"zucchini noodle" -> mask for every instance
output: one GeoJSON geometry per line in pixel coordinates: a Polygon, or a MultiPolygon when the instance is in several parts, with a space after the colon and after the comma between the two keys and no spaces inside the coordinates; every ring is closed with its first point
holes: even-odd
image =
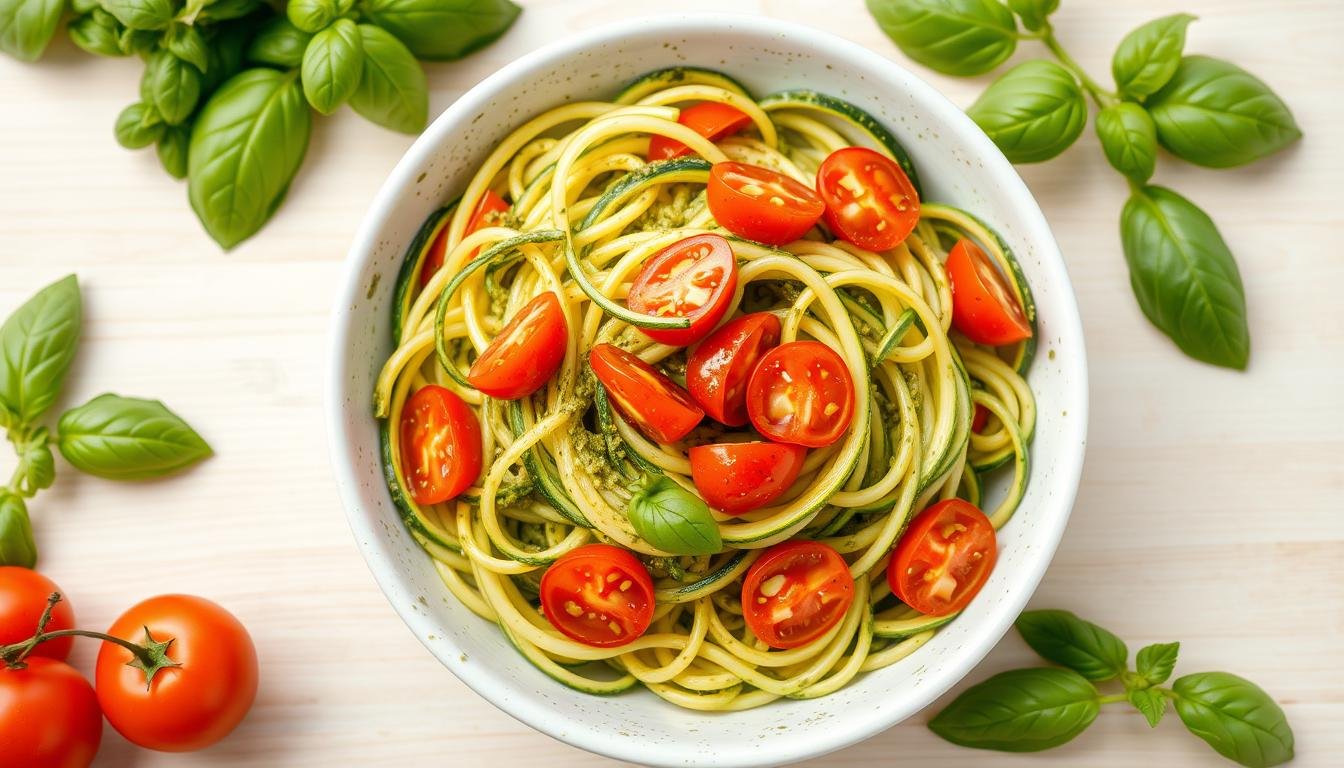
{"type": "Polygon", "coordinates": [[[946,251],[961,237],[976,241],[1005,274],[1034,327],[1036,309],[1012,252],[990,228],[967,212],[924,200],[915,232],[890,251],[876,253],[833,239],[821,227],[779,249],[728,236],[740,274],[726,317],[769,310],[782,320],[781,343],[812,338],[839,352],[854,382],[853,422],[838,442],[809,452],[795,484],[772,505],[735,516],[714,513],[725,548],[710,556],[680,556],[658,550],[638,535],[626,515],[630,477],[659,473],[692,490],[688,449],[720,438],[723,430],[704,423],[681,444],[657,446],[613,412],[587,365],[588,351],[598,343],[613,343],[674,375],[685,367],[685,350],[656,343],[632,326],[679,321],[634,313],[623,301],[637,272],[658,250],[692,235],[722,231],[709,213],[704,194],[711,163],[731,159],[771,168],[813,187],[820,160],[843,146],[866,144],[914,170],[894,138],[869,115],[838,99],[796,90],[757,100],[724,74],[684,67],[644,76],[613,102],[574,102],[536,116],[502,140],[467,183],[462,198],[432,215],[408,250],[393,308],[395,347],[377,380],[374,407],[382,427],[385,478],[409,531],[432,558],[447,590],[479,617],[496,623],[527,660],[560,683],[594,694],[613,694],[641,685],[673,704],[697,710],[739,711],[783,697],[810,698],[833,692],[863,673],[896,663],[921,647],[950,616],[924,616],[893,597],[884,577],[890,553],[913,515],[938,500],[958,496],[982,506],[997,529],[1009,519],[1024,494],[1036,411],[1026,376],[1034,340],[999,349],[975,345],[951,329],[952,310],[946,251]],[[553,628],[538,608],[539,577],[558,557],[595,540],[636,552],[656,580],[654,621],[644,635],[623,647],[599,648],[572,641],[553,628]],[[855,581],[854,601],[840,622],[806,646],[773,651],[747,628],[740,603],[743,577],[763,548],[793,538],[823,540],[843,556],[855,581]],[[472,487],[452,501],[420,507],[404,489],[399,426],[408,395],[430,383],[460,394],[481,422],[484,468],[472,487]],[[470,387],[464,373],[520,308],[546,290],[557,293],[569,332],[560,370],[536,394],[511,402],[495,401],[470,387]],[[680,107],[707,100],[729,104],[750,118],[744,132],[715,144],[677,121],[680,107]],[[692,154],[655,163],[644,160],[652,134],[682,142],[692,154]],[[510,204],[508,211],[472,231],[471,214],[490,190],[510,204]],[[983,500],[985,474],[1001,469],[1012,477],[1002,498],[983,500]],[[443,241],[443,264],[421,288],[420,276],[433,242],[443,241]],[[971,431],[976,406],[989,413],[985,427],[971,431]]]}

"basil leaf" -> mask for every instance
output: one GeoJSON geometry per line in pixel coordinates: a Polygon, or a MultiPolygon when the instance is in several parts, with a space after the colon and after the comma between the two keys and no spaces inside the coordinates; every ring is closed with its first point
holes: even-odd
{"type": "Polygon", "coordinates": [[[330,114],[349,99],[359,84],[363,69],[364,54],[361,35],[355,23],[347,19],[339,19],[313,37],[303,53],[301,78],[305,95],[310,105],[322,114],[330,114]]]}
{"type": "Polygon", "coordinates": [[[156,147],[157,155],[165,171],[176,179],[186,178],[188,167],[188,150],[190,138],[190,129],[186,126],[173,126],[165,129],[164,133],[159,137],[156,147]]]}
{"type": "Polygon", "coordinates": [[[120,57],[126,55],[121,49],[119,39],[123,28],[113,16],[99,7],[89,13],[74,20],[68,25],[68,32],[71,39],[77,46],[89,53],[109,57],[120,57]]]}
{"type": "Polygon", "coordinates": [[[61,453],[70,464],[83,472],[110,479],[134,480],[158,477],[172,473],[211,455],[211,449],[195,431],[159,401],[127,398],[112,394],[104,394],[63,414],[58,423],[58,445],[61,453]]]}
{"type": "Polygon", "coordinates": [[[1017,38],[1015,18],[1008,8],[995,0],[866,0],[868,9],[886,35],[908,56],[919,63],[946,74],[966,76],[987,73],[1009,58],[1015,49],[1017,38]]]}
{"type": "Polygon", "coordinates": [[[366,20],[390,32],[403,42],[417,58],[429,60],[451,60],[460,58],[494,41],[509,28],[521,12],[521,8],[509,0],[366,0],[360,7],[366,20]]]}
{"type": "Polygon", "coordinates": [[[1155,689],[1147,688],[1129,690],[1126,695],[1130,703],[1143,715],[1151,727],[1155,728],[1164,716],[1166,710],[1167,700],[1162,691],[1155,689]]]}
{"type": "Polygon", "coordinates": [[[297,28],[285,17],[276,17],[263,26],[252,41],[246,53],[246,58],[250,61],[285,68],[295,68],[300,66],[303,60],[305,50],[313,36],[297,28]]]}
{"type": "Polygon", "coordinates": [[[1147,645],[1140,649],[1136,656],[1136,672],[1150,685],[1158,685],[1170,678],[1177,660],[1180,644],[1178,642],[1147,645]]]}
{"type": "Polygon", "coordinates": [[[1090,680],[1106,680],[1116,677],[1126,670],[1128,651],[1123,641],[1110,632],[1067,611],[1059,610],[1037,610],[1023,612],[1014,624],[1028,645],[1046,660],[1068,667],[1090,680]]]}
{"type": "MultiPolygon", "coordinates": [[[[299,29],[311,33],[316,33],[324,29],[344,12],[338,5],[337,0],[289,0],[286,5],[286,15],[290,22],[299,29]]],[[[350,9],[347,2],[345,10],[350,9]]]]}
{"type": "Polygon", "coordinates": [[[1184,46],[1187,26],[1197,18],[1189,14],[1181,13],[1153,20],[1138,27],[1123,38],[1112,59],[1112,73],[1117,86],[1123,95],[1137,99],[1153,94],[1163,86],[1177,70],[1184,46]]]}
{"type": "Polygon", "coordinates": [[[126,29],[122,30],[119,40],[119,45],[124,55],[148,55],[156,49],[158,43],[159,33],[151,30],[126,29]]]}
{"type": "Polygon", "coordinates": [[[1070,73],[1060,65],[1046,60],[1032,60],[1013,67],[987,88],[967,112],[1013,163],[1039,162],[1055,157],[1069,147],[1081,133],[1087,117],[1087,106],[1081,89],[1070,73]]]}
{"type": "Polygon", "coordinates": [[[40,58],[46,47],[54,35],[64,7],[64,0],[0,0],[0,50],[22,61],[33,62],[40,58]]]}
{"type": "Polygon", "coordinates": [[[158,140],[165,127],[155,108],[143,103],[136,103],[127,107],[119,114],[114,127],[115,137],[119,144],[128,149],[139,149],[148,146],[158,140]]]}
{"type": "Polygon", "coordinates": [[[269,219],[284,196],[306,153],[311,127],[311,117],[295,72],[283,73],[268,69],[251,69],[234,76],[214,93],[195,119],[189,146],[188,189],[192,207],[211,236],[227,250],[254,234],[269,219]]]}
{"type": "Polygon", "coordinates": [[[200,70],[164,49],[153,53],[146,63],[145,79],[148,95],[161,118],[167,125],[179,125],[189,117],[198,105],[202,93],[203,77],[200,70]]]}
{"type": "Polygon", "coordinates": [[[929,728],[947,741],[963,746],[1013,752],[1034,752],[1058,746],[1072,740],[1095,720],[1099,710],[1097,690],[1085,679],[1072,670],[1053,668],[1034,668],[1003,672],[966,690],[929,722],[929,728]]]}
{"type": "Polygon", "coordinates": [[[665,476],[660,475],[654,478],[631,499],[628,511],[629,520],[640,537],[659,549],[676,555],[698,555],[713,554],[721,551],[723,546],[718,526],[704,501],[665,476]]]}
{"type": "Polygon", "coordinates": [[[1263,82],[1232,63],[1206,56],[1188,56],[1183,58],[1171,79],[1147,101],[1147,106],[1156,124],[1158,137],[1164,147],[1182,159],[1206,167],[1231,167],[1248,163],[1277,151],[1300,138],[1302,134],[1286,104],[1263,82]]]}
{"type": "Polygon", "coordinates": [[[54,481],[55,475],[54,457],[45,439],[45,428],[43,428],[44,437],[40,440],[26,444],[20,457],[20,468],[18,490],[21,496],[32,497],[39,491],[50,487],[54,481]]]}
{"type": "Polygon", "coordinates": [[[1107,159],[1114,168],[1137,183],[1145,183],[1152,175],[1155,169],[1157,146],[1156,128],[1152,119],[1143,107],[1133,102],[1121,102],[1103,109],[1096,116],[1095,126],[1097,134],[1107,159]]]}
{"type": "Polygon", "coordinates": [[[416,133],[424,129],[428,116],[428,94],[425,73],[407,47],[391,34],[376,26],[361,23],[358,27],[364,52],[363,69],[359,83],[349,100],[354,110],[371,121],[388,128],[407,133],[416,133]]]}
{"type": "Polygon", "coordinates": [[[177,58],[190,64],[202,73],[207,72],[209,67],[209,58],[208,47],[199,29],[195,26],[174,22],[165,35],[163,45],[177,58]]]}
{"type": "Polygon", "coordinates": [[[1149,185],[1132,194],[1121,213],[1121,237],[1133,290],[1143,313],[1186,354],[1198,360],[1225,367],[1244,369],[1248,362],[1250,342],[1242,282],[1234,258],[1211,219],[1194,204],[1169,189],[1149,185]]]}
{"type": "Polygon", "coordinates": [[[1221,755],[1251,768],[1279,765],[1292,759],[1294,754],[1294,737],[1283,711],[1267,693],[1249,681],[1228,673],[1210,672],[1184,676],[1174,681],[1175,709],[1181,720],[1191,732],[1203,739],[1221,755]]]}
{"type": "Polygon", "coordinates": [[[22,424],[31,424],[49,408],[57,397],[77,348],[82,316],[82,303],[77,277],[70,275],[44,288],[16,310],[0,327],[0,404],[22,424]]]}
{"type": "Polygon", "coordinates": [[[1031,31],[1037,31],[1044,27],[1048,16],[1058,8],[1059,0],[1007,0],[1007,5],[1022,21],[1024,27],[1031,31]]]}
{"type": "Polygon", "coordinates": [[[197,22],[215,22],[243,18],[264,5],[262,0],[216,0],[216,2],[207,2],[197,16],[197,22]]]}
{"type": "MultiPolygon", "coordinates": [[[[209,68],[205,71],[203,89],[205,93],[210,94],[221,84],[234,76],[242,69],[244,49],[253,35],[254,26],[249,22],[219,24],[213,28],[217,32],[211,37],[208,49],[209,59],[209,68]]],[[[297,63],[286,67],[297,66],[297,63]]]]}
{"type": "Polygon", "coordinates": [[[101,4],[100,0],[71,0],[69,5],[72,12],[77,15],[85,15],[90,13],[95,9],[101,9],[101,4]]]}
{"type": "Polygon", "coordinates": [[[138,30],[162,30],[169,26],[176,11],[173,0],[102,0],[103,7],[129,29],[138,30]]]}
{"type": "Polygon", "coordinates": [[[36,563],[37,557],[36,548],[29,517],[22,498],[0,486],[0,566],[17,566],[32,569],[36,563]]]}

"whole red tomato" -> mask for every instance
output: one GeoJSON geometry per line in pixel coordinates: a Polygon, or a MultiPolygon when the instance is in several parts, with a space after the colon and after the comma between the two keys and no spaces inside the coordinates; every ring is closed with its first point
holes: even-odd
{"type": "Polygon", "coordinates": [[[94,690],[76,670],[64,662],[44,657],[29,655],[20,670],[0,665],[0,764],[25,768],[84,768],[90,765],[99,747],[102,731],[102,719],[94,690]]]}
{"type": "MultiPolygon", "coordinates": [[[[46,631],[66,630],[74,627],[74,613],[70,603],[56,584],[44,576],[30,569],[14,566],[0,567],[0,646],[21,642],[30,638],[36,633],[38,622],[52,593],[62,593],[62,599],[53,609],[46,631]]],[[[44,642],[36,646],[29,656],[43,656],[62,661],[69,656],[74,637],[63,637],[44,642]]]]}
{"type": "Polygon", "coordinates": [[[258,682],[258,667],[255,649],[246,629],[234,616],[213,601],[186,595],[165,595],[144,600],[123,614],[106,633],[138,644],[158,646],[174,665],[156,670],[147,684],[145,670],[129,665],[133,658],[130,650],[105,641],[97,658],[95,678],[98,702],[110,723],[127,739],[140,746],[163,751],[191,751],[211,745],[226,736],[241,722],[255,699],[258,682]]]}

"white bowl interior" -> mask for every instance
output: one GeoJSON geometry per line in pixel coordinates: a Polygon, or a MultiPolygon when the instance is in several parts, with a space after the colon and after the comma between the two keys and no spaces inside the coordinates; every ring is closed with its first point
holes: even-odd
{"type": "Polygon", "coordinates": [[[673,16],[627,22],[575,37],[527,56],[487,79],[448,109],[409,150],[375,200],[349,255],[346,279],[335,310],[329,413],[335,470],[357,543],[392,605],[435,656],[479,694],[529,725],[577,746],[614,757],[663,765],[772,765],[816,756],[875,734],[925,707],[977,664],[1008,628],[1040,580],[1065,526],[1081,471],[1086,425],[1086,370],[1080,321],[1062,259],[1037,204],[1013,169],[982,133],[954,105],[899,66],[849,42],[794,25],[762,19],[719,16],[673,16]],[[573,692],[539,672],[511,647],[498,629],[474,616],[446,592],[427,557],[406,532],[384,487],[378,456],[377,426],[369,407],[375,374],[390,351],[389,307],[404,249],[428,213],[458,194],[493,145],[526,118],[568,100],[610,97],[625,82],[651,69],[684,64],[725,70],[758,95],[785,88],[807,87],[850,100],[874,114],[898,136],[914,158],[928,198],[969,209],[998,229],[1021,261],[1038,305],[1040,349],[1029,379],[1040,405],[1029,489],[1016,515],[1000,534],[1000,560],[987,586],[962,616],[911,657],[814,701],[783,701],[742,713],[704,714],[678,709],[643,691],[605,699],[573,692]]]}

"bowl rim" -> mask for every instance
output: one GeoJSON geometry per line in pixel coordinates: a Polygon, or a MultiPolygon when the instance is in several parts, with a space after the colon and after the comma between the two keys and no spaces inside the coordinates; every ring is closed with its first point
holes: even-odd
{"type": "Polygon", "coordinates": [[[766,16],[700,12],[637,16],[575,32],[515,59],[482,80],[446,108],[406,151],[373,198],[347,253],[332,315],[325,404],[330,457],[341,501],[358,549],[382,592],[413,634],[437,659],[474,692],[520,722],[572,746],[617,759],[666,765],[777,765],[814,758],[870,738],[927,707],[973,670],[1002,638],[1036,590],[1064,533],[1079,488],[1086,444],[1088,401],[1087,363],[1080,314],[1063,257],[1037,201],[1011,164],[960,108],[902,64],[838,35],[766,16]],[[365,294],[360,275],[376,250],[379,230],[403,190],[413,184],[424,162],[451,133],[450,128],[481,109],[501,86],[603,43],[635,33],[692,34],[711,30],[731,31],[783,40],[800,39],[858,70],[878,70],[904,84],[912,98],[936,111],[937,120],[963,136],[983,162],[982,172],[1024,202],[1023,237],[1039,248],[1040,265],[1050,283],[1060,285],[1059,316],[1051,316],[1062,337],[1076,340],[1077,351],[1061,391],[1070,393],[1073,413],[1062,433],[1063,459],[1052,466],[1063,512],[1056,526],[1032,534],[1036,555],[1023,564],[1019,589],[1008,592],[950,662],[924,680],[920,693],[909,698],[918,705],[889,708],[846,718],[847,726],[809,734],[806,740],[779,738],[768,748],[724,744],[724,751],[711,756],[653,755],[633,749],[631,741],[612,739],[598,729],[555,727],[557,720],[540,697],[513,698],[506,709],[495,693],[499,677],[490,664],[455,664],[460,649],[450,637],[438,636],[433,645],[428,639],[438,628],[430,615],[414,609],[395,592],[410,592],[389,545],[380,539],[374,519],[363,512],[355,454],[348,449],[357,439],[347,428],[347,384],[351,368],[345,354],[354,331],[348,318],[365,294]]]}

